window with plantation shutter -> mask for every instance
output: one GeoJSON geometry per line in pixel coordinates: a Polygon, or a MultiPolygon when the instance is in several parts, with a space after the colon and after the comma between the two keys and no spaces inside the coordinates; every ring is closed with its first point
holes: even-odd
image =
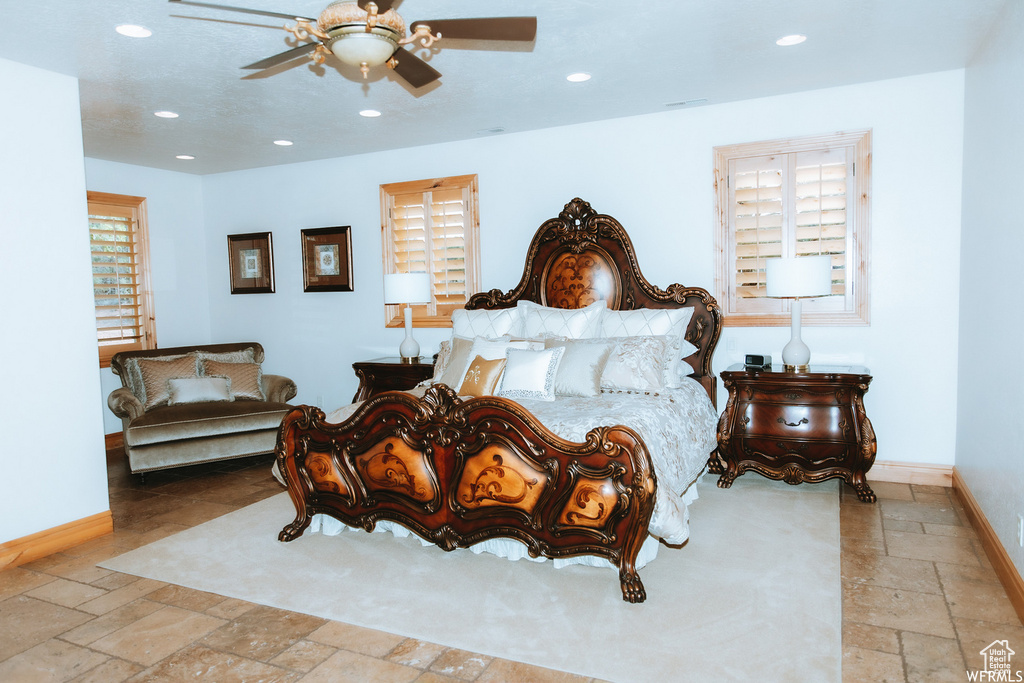
{"type": "Polygon", "coordinates": [[[802,319],[805,324],[840,325],[864,325],[869,323],[868,249],[870,224],[870,130],[848,133],[715,147],[716,212],[718,224],[716,232],[716,297],[724,310],[724,324],[733,326],[790,325],[790,300],[766,298],[765,281],[765,261],[769,258],[830,255],[832,264],[832,295],[803,301],[802,319]]]}
{"type": "MultiPolygon", "coordinates": [[[[464,306],[469,296],[475,293],[479,263],[478,241],[479,223],[476,205],[478,178],[474,175],[451,177],[381,185],[382,238],[385,273],[430,273],[431,299],[430,304],[413,306],[413,325],[420,327],[438,327],[450,325],[451,311],[464,306]]],[[[401,326],[403,322],[401,307],[397,305],[386,305],[387,326],[401,326]]]]}
{"type": "Polygon", "coordinates": [[[151,297],[148,285],[148,252],[145,221],[145,198],[138,197],[88,192],[88,213],[96,324],[101,368],[108,366],[111,357],[119,351],[152,348],[156,346],[151,297]]]}

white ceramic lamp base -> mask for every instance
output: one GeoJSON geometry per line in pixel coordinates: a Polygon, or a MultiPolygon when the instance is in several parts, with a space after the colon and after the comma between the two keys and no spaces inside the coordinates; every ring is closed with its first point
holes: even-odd
{"type": "Polygon", "coordinates": [[[810,352],[809,347],[801,340],[801,298],[795,298],[792,305],[791,324],[791,339],[783,349],[782,357],[786,372],[807,372],[809,368],[810,352]]]}
{"type": "Polygon", "coordinates": [[[420,354],[420,344],[413,338],[412,327],[412,307],[407,305],[404,310],[405,331],[406,335],[400,346],[400,356],[404,362],[412,362],[418,358],[420,354]]]}

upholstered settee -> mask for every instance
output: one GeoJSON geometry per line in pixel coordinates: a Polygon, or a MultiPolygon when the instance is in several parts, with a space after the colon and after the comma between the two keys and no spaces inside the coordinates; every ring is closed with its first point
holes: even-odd
{"type": "Polygon", "coordinates": [[[122,352],[113,355],[110,366],[124,385],[108,395],[108,407],[122,420],[124,445],[132,474],[273,452],[282,418],[293,408],[286,402],[296,395],[296,384],[286,377],[262,373],[264,350],[259,343],[230,343],[122,352]]]}

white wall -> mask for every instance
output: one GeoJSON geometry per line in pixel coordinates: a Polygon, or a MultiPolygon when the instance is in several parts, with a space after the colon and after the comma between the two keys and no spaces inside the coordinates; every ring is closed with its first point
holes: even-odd
{"type": "Polygon", "coordinates": [[[95,397],[100,391],[93,307],[78,85],[76,79],[0,59],[0,91],[5,99],[0,111],[0,226],[0,291],[4,292],[5,327],[0,337],[0,355],[4,360],[0,421],[4,437],[0,458],[0,543],[91,516],[108,510],[107,487],[102,419],[95,397]]]}
{"type": "MultiPolygon", "coordinates": [[[[159,347],[207,343],[210,339],[209,286],[207,279],[207,257],[202,209],[202,179],[198,176],[86,158],[87,190],[145,197],[146,203],[157,339],[159,347]]],[[[106,434],[122,431],[121,421],[106,406],[106,396],[121,385],[121,380],[107,368],[101,371],[101,403],[106,434]]]]}
{"type": "MultiPolygon", "coordinates": [[[[448,144],[208,176],[202,179],[213,341],[255,339],[267,346],[267,371],[290,375],[300,387],[297,400],[332,408],[349,401],[357,385],[350,366],[355,361],[395,353],[403,334],[383,326],[378,184],[466,173],[479,173],[483,288],[511,288],[518,282],[530,236],[543,221],[557,214],[576,195],[621,221],[633,238],[643,270],[660,287],[675,282],[712,288],[714,272],[712,146],[863,128],[873,128],[873,210],[871,243],[872,325],[859,328],[806,328],[803,335],[819,360],[863,362],[876,377],[865,403],[877,433],[880,460],[948,464],[954,461],[963,113],[963,71],[954,71],[894,80],[448,144]],[[300,229],[351,224],[355,259],[354,293],[302,293],[300,229]],[[265,230],[273,231],[277,294],[229,295],[225,235],[265,230]]],[[[726,328],[714,365],[721,370],[750,350],[779,354],[789,335],[787,328],[726,328]]],[[[417,330],[424,352],[432,351],[446,333],[438,330],[417,330]]]]}
{"type": "Polygon", "coordinates": [[[956,465],[1019,571],[1024,573],[1024,552],[1017,540],[1017,515],[1024,514],[1024,430],[1021,415],[1024,366],[1013,360],[1024,335],[1019,286],[1020,254],[1024,252],[1024,227],[1016,210],[1024,151],[1024,133],[1019,116],[1024,107],[1024,4],[1008,1],[1002,18],[994,23],[994,32],[966,71],[966,101],[964,141],[963,238],[961,246],[960,371],[956,465]]]}

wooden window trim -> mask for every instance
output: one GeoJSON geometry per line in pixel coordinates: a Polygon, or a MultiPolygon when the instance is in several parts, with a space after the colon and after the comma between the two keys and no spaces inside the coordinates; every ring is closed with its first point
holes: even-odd
{"type": "MultiPolygon", "coordinates": [[[[480,226],[478,206],[478,178],[476,174],[463,175],[386,184],[380,186],[382,254],[385,275],[396,272],[392,247],[393,242],[392,223],[390,219],[391,198],[396,195],[423,193],[439,189],[464,189],[467,200],[465,209],[466,289],[467,298],[477,291],[477,284],[480,280],[480,261],[479,238],[480,226]]],[[[427,315],[422,306],[413,306],[413,326],[423,328],[442,328],[451,326],[450,314],[438,315],[427,315]]],[[[395,304],[385,304],[385,323],[387,327],[404,327],[403,307],[395,304]]]]}
{"type": "Polygon", "coordinates": [[[847,147],[853,147],[855,170],[852,191],[848,191],[854,212],[854,222],[847,253],[848,296],[844,310],[813,311],[813,298],[803,302],[802,324],[816,326],[865,326],[870,324],[870,286],[869,273],[872,159],[870,129],[829,134],[716,147],[714,153],[715,215],[716,224],[715,237],[716,268],[715,275],[715,295],[722,306],[725,326],[789,326],[791,322],[791,302],[784,299],[781,312],[740,312],[736,310],[734,285],[735,243],[730,227],[730,207],[727,177],[729,161],[733,159],[847,147]]]}
{"type": "Polygon", "coordinates": [[[140,263],[137,281],[142,313],[142,326],[143,338],[138,344],[98,345],[99,364],[101,368],[109,367],[111,358],[119,351],[137,349],[157,349],[156,331],[150,269],[150,255],[146,203],[146,198],[142,197],[99,192],[87,191],[87,200],[88,204],[104,204],[133,209],[135,217],[136,248],[140,263]]]}

